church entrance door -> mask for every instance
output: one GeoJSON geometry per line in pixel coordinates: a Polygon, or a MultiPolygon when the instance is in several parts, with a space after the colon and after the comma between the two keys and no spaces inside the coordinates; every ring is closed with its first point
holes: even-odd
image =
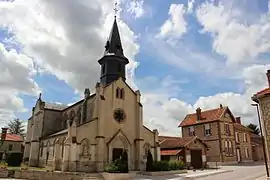
{"type": "Polygon", "coordinates": [[[151,153],[148,149],[147,156],[146,169],[146,171],[151,171],[152,169],[151,170],[153,162],[153,158],[151,153]]]}
{"type": "Polygon", "coordinates": [[[112,159],[112,161],[119,163],[121,163],[120,165],[123,169],[120,170],[123,172],[128,172],[128,155],[126,150],[121,148],[113,148],[112,159]]]}

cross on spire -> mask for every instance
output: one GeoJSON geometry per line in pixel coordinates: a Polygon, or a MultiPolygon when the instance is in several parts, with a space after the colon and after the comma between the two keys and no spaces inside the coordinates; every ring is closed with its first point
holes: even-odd
{"type": "Polygon", "coordinates": [[[115,19],[118,11],[117,6],[118,5],[116,1],[115,3],[115,6],[113,10],[115,11],[115,17],[114,15],[115,19]]]}

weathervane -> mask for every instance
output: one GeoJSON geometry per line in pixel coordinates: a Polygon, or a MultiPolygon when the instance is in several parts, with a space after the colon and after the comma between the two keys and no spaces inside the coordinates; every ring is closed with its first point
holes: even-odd
{"type": "Polygon", "coordinates": [[[114,15],[115,19],[118,11],[117,6],[118,5],[116,1],[115,3],[115,6],[113,10],[115,11],[115,17],[114,15]]]}

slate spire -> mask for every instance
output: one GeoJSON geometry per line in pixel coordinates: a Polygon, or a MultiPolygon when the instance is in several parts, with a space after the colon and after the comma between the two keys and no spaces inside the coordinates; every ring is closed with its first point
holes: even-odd
{"type": "Polygon", "coordinates": [[[110,35],[106,43],[105,50],[105,55],[110,55],[112,54],[120,56],[124,56],[123,49],[122,45],[119,31],[117,23],[116,16],[115,16],[113,25],[111,30],[110,35]]]}
{"type": "MultiPolygon", "coordinates": [[[[129,62],[129,61],[124,55],[123,51],[123,47],[122,45],[119,31],[115,14],[113,25],[108,39],[106,43],[104,56],[100,59],[98,61],[101,66],[100,81],[101,85],[107,85],[114,81],[118,80],[120,78],[125,81],[126,77],[126,66],[129,62]]],[[[115,12],[117,12],[117,10],[115,7],[115,12]]]]}

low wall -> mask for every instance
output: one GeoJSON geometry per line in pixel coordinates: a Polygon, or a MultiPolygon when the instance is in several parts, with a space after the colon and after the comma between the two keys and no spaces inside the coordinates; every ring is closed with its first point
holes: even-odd
{"type": "Polygon", "coordinates": [[[101,173],[104,179],[105,180],[129,180],[135,178],[137,173],[133,172],[135,173],[132,172],[128,173],[107,173],[103,172],[105,173],[101,173]]]}
{"type": "Polygon", "coordinates": [[[14,178],[22,179],[39,180],[81,180],[92,179],[101,180],[103,179],[101,175],[98,173],[92,173],[86,174],[88,173],[67,172],[56,172],[38,171],[32,171],[26,170],[20,171],[22,170],[16,170],[14,174],[14,178]]]}
{"type": "Polygon", "coordinates": [[[166,175],[179,174],[187,173],[187,170],[174,170],[172,171],[165,171],[151,172],[141,172],[141,174],[151,176],[162,176],[166,175]]]}

